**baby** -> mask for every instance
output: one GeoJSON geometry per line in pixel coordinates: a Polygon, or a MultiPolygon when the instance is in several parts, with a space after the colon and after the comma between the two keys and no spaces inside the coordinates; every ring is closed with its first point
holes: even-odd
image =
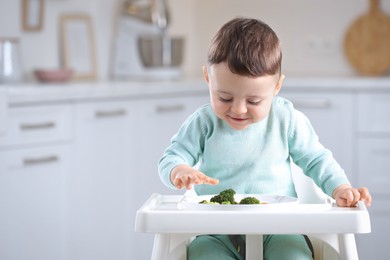
{"type": "MultiPolygon", "coordinates": [[[[161,180],[169,187],[176,189],[194,189],[198,195],[217,194],[223,190],[231,188],[240,194],[276,194],[297,197],[292,177],[291,162],[297,164],[325,193],[334,198],[339,206],[354,206],[360,199],[370,206],[371,197],[367,188],[352,188],[343,170],[333,157],[330,151],[323,147],[307,118],[300,112],[295,110],[291,102],[278,96],[285,76],[281,73],[282,54],[280,41],[274,31],[265,23],[256,19],[236,18],[223,25],[213,39],[208,52],[208,63],[203,69],[204,77],[208,85],[210,96],[210,103],[201,107],[186,120],[166,150],[159,163],[159,172],[161,180]]],[[[211,259],[215,260],[244,259],[244,255],[238,249],[244,241],[243,236],[214,235],[203,235],[196,238],[190,245],[188,251],[188,259],[211,259]]],[[[264,259],[312,259],[311,243],[304,235],[266,235],[263,240],[264,259]]]]}

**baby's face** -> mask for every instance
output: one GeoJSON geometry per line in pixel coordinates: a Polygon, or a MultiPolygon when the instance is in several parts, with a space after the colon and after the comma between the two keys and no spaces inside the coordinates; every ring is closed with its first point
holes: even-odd
{"type": "Polygon", "coordinates": [[[279,79],[276,75],[270,76],[265,76],[254,78],[238,75],[231,72],[226,63],[219,63],[211,66],[208,71],[204,68],[205,77],[209,87],[212,108],[215,114],[221,119],[228,123],[233,129],[240,130],[247,128],[251,124],[258,122],[267,117],[271,107],[273,97],[277,95],[281,86],[283,78],[279,79]]]}

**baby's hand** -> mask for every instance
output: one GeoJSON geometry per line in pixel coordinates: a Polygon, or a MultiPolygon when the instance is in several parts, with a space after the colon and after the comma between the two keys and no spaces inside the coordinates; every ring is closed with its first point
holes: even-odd
{"type": "Polygon", "coordinates": [[[192,186],[198,184],[206,184],[215,185],[219,183],[219,180],[212,178],[207,176],[201,172],[187,165],[179,165],[172,170],[171,177],[171,181],[178,189],[182,189],[184,187],[188,190],[192,189],[192,186]]]}
{"type": "Polygon", "coordinates": [[[369,207],[371,204],[371,196],[367,188],[364,187],[360,188],[354,188],[348,185],[341,185],[335,189],[333,193],[333,196],[338,206],[347,207],[351,207],[356,205],[358,201],[365,201],[366,205],[369,207]]]}

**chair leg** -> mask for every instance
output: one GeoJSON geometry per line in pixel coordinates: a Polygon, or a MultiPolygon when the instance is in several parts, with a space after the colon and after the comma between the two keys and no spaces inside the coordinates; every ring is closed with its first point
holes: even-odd
{"type": "Polygon", "coordinates": [[[354,234],[339,234],[339,247],[340,259],[343,260],[358,260],[358,254],[354,234]]]}
{"type": "Polygon", "coordinates": [[[154,242],[153,247],[152,255],[151,260],[167,260],[167,258],[169,254],[170,234],[155,234],[154,242]]]}
{"type": "Polygon", "coordinates": [[[246,260],[254,260],[263,259],[263,235],[246,235],[246,260]]]}

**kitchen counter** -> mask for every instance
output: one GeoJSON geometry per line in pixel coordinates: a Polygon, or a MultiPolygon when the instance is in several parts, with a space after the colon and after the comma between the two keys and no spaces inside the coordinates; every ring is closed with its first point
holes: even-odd
{"type": "MultiPolygon", "coordinates": [[[[81,100],[105,98],[138,98],[143,96],[164,95],[179,95],[184,93],[203,94],[207,94],[207,87],[203,79],[184,79],[186,80],[168,81],[118,81],[96,82],[74,82],[63,84],[52,84],[26,83],[15,85],[0,85],[0,89],[8,95],[8,101],[11,106],[15,106],[27,104],[38,103],[67,102],[76,102],[81,100]]],[[[282,91],[297,91],[297,92],[309,90],[314,91],[325,91],[348,92],[355,91],[366,92],[381,92],[390,90],[390,77],[376,78],[363,77],[315,78],[309,78],[287,77],[283,86],[282,91]]]]}
{"type": "Polygon", "coordinates": [[[3,89],[8,95],[8,101],[11,106],[16,106],[25,104],[40,103],[65,102],[70,102],[85,101],[86,99],[113,98],[137,98],[145,96],[160,96],[184,93],[202,94],[207,93],[207,86],[202,80],[183,80],[181,81],[140,81],[118,82],[83,82],[60,84],[50,84],[28,83],[16,85],[0,85],[0,90],[3,89]]]}

